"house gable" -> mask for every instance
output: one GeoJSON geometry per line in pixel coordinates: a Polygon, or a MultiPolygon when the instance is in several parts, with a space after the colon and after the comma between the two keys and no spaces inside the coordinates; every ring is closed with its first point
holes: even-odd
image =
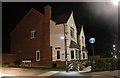
{"type": "Polygon", "coordinates": [[[45,10],[44,15],[32,8],[24,17],[22,20],[16,27],[11,34],[11,53],[14,53],[19,55],[19,57],[17,59],[21,60],[26,59],[31,59],[32,66],[40,66],[51,67],[52,57],[52,47],[50,45],[50,21],[51,8],[50,6],[46,6],[44,12],[45,10]],[[36,61],[36,56],[39,55],[39,57],[40,61],[36,61]],[[40,52],[40,53],[36,55],[36,51],[39,50],[40,52]],[[35,36],[31,38],[31,35],[33,35],[35,36]],[[46,57],[46,53],[49,56],[47,57],[46,57]],[[44,58],[45,56],[46,58],[44,58]]]}
{"type": "Polygon", "coordinates": [[[82,25],[80,33],[78,37],[79,37],[78,40],[79,38],[78,42],[79,40],[79,46],[80,44],[82,48],[82,46],[86,47],[85,38],[84,30],[83,29],[83,25],[82,25]]]}
{"type": "MultiPolygon", "coordinates": [[[[20,22],[20,23],[17,24],[17,25],[10,34],[11,35],[15,33],[16,33],[16,31],[20,29],[21,27],[22,29],[22,24],[27,21],[29,21],[28,24],[30,21],[29,20],[33,21],[30,19],[32,19],[37,16],[38,16],[38,18],[43,17],[43,14],[33,8],[32,7],[29,11],[23,18],[20,22]]],[[[37,19],[35,20],[38,21],[37,19]]],[[[25,24],[27,25],[27,23],[25,24]]]]}
{"type": "Polygon", "coordinates": [[[85,38],[84,30],[83,29],[83,25],[82,25],[80,33],[80,36],[83,36],[85,38]]]}
{"type": "Polygon", "coordinates": [[[69,42],[68,40],[68,44],[70,47],[71,41],[71,40],[75,42],[76,44],[77,42],[77,30],[76,26],[73,15],[73,12],[72,12],[67,22],[66,32],[70,33],[68,35],[69,42]]]}
{"type": "Polygon", "coordinates": [[[70,27],[71,25],[74,29],[75,27],[76,32],[77,30],[76,26],[73,15],[73,10],[67,22],[69,25],[70,23],[70,27]]]}

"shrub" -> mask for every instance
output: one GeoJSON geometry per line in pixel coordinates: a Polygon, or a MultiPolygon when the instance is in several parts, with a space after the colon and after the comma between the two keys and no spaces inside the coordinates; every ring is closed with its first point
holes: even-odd
{"type": "MultiPolygon", "coordinates": [[[[93,69],[93,64],[92,67],[93,71],[108,71],[118,69],[120,68],[120,60],[118,58],[118,60],[113,58],[113,59],[100,60],[96,60],[95,63],[95,67],[93,69]]],[[[92,64],[92,60],[91,63],[92,64]]]]}

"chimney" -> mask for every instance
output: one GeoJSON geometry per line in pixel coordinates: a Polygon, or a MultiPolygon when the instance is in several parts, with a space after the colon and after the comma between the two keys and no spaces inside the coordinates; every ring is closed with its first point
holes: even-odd
{"type": "Polygon", "coordinates": [[[45,16],[51,19],[51,6],[47,5],[44,9],[44,12],[45,16]]]}

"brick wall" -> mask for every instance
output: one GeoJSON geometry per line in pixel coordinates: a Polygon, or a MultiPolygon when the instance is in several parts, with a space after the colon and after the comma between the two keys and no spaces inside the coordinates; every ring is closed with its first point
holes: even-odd
{"type": "Polygon", "coordinates": [[[16,27],[11,34],[11,52],[15,54],[16,54],[20,55],[16,58],[21,60],[26,59],[30,59],[32,60],[31,65],[33,66],[40,67],[38,66],[45,67],[43,66],[47,67],[51,67],[52,65],[52,50],[50,44],[50,20],[51,8],[52,7],[49,6],[45,7],[45,14],[41,14],[41,13],[34,9],[31,9],[24,17],[21,21],[16,27]],[[40,61],[36,61],[36,50],[40,50],[40,61]],[[31,31],[34,30],[36,31],[36,37],[33,39],[31,39],[31,31]]]}

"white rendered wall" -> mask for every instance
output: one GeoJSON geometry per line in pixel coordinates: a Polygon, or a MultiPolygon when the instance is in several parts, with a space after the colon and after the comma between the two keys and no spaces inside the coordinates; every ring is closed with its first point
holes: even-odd
{"type": "Polygon", "coordinates": [[[82,51],[82,49],[83,45],[86,49],[85,37],[84,30],[83,31],[83,26],[82,26],[79,37],[80,41],[79,39],[80,42],[78,43],[82,46],[80,46],[81,54],[81,60],[85,60],[88,59],[88,53],[84,51],[82,51]],[[85,58],[83,58],[83,52],[85,54],[85,58]],[[82,40],[82,35],[84,38],[83,43],[82,40]]]}
{"type": "Polygon", "coordinates": [[[65,60],[65,57],[64,52],[65,54],[64,49],[64,39],[61,39],[61,37],[64,37],[64,28],[63,24],[60,24],[56,26],[55,21],[54,23],[51,19],[50,24],[50,44],[52,47],[52,61],[58,61],[56,60],[63,61],[65,60]],[[57,59],[57,50],[61,51],[60,52],[60,59],[57,59]],[[58,47],[60,47],[60,49],[55,49],[58,47]]]}
{"type": "MultiPolygon", "coordinates": [[[[74,20],[73,16],[73,12],[72,12],[69,19],[68,18],[67,25],[68,25],[67,28],[69,32],[68,31],[69,34],[69,38],[70,36],[69,40],[71,41],[72,40],[77,43],[77,30],[74,20]],[[70,33],[70,28],[71,26],[74,30],[75,39],[71,38],[70,33]]],[[[67,45],[70,45],[70,41],[69,44],[67,45]]]]}
{"type": "Polygon", "coordinates": [[[71,14],[67,22],[67,23],[63,24],[58,24],[57,26],[55,22],[51,20],[50,23],[50,44],[52,47],[52,61],[57,61],[58,60],[57,57],[57,52],[55,51],[59,50],[54,48],[59,47],[62,49],[59,49],[61,54],[60,53],[60,57],[59,61],[65,61],[65,48],[64,39],[59,38],[62,37],[64,37],[64,27],[65,26],[65,30],[66,33],[67,31],[66,37],[67,41],[66,39],[67,49],[67,57],[69,62],[71,59],[71,50],[74,50],[74,60],[76,60],[76,56],[75,51],[77,49],[73,48],[72,49],[68,47],[70,47],[70,44],[71,40],[72,40],[77,43],[77,29],[74,21],[73,14],[72,12],[71,14]],[[71,26],[74,30],[74,34],[75,36],[74,40],[73,38],[71,38],[70,32],[70,28],[71,26]],[[66,27],[65,25],[65,24],[66,24],[66,27]]]}
{"type": "Polygon", "coordinates": [[[75,52],[76,54],[75,50],[77,49],[73,48],[69,48],[70,46],[70,44],[71,40],[72,40],[77,43],[77,30],[74,20],[73,16],[73,12],[72,12],[67,22],[67,25],[66,32],[68,32],[67,37],[67,42],[68,50],[67,48],[68,56],[67,54],[68,61],[72,60],[76,60],[76,55],[75,52]],[[72,39],[74,38],[71,38],[70,32],[71,34],[70,30],[71,26],[74,30],[74,37],[76,38],[72,39]],[[71,59],[71,50],[75,51],[74,52],[74,59],[71,59]]]}
{"type": "Polygon", "coordinates": [[[85,47],[86,47],[85,38],[84,30],[83,29],[83,25],[80,32],[80,37],[79,35],[80,39],[80,45],[81,45],[85,47]],[[82,35],[84,38],[84,44],[82,44],[82,35]]]}

